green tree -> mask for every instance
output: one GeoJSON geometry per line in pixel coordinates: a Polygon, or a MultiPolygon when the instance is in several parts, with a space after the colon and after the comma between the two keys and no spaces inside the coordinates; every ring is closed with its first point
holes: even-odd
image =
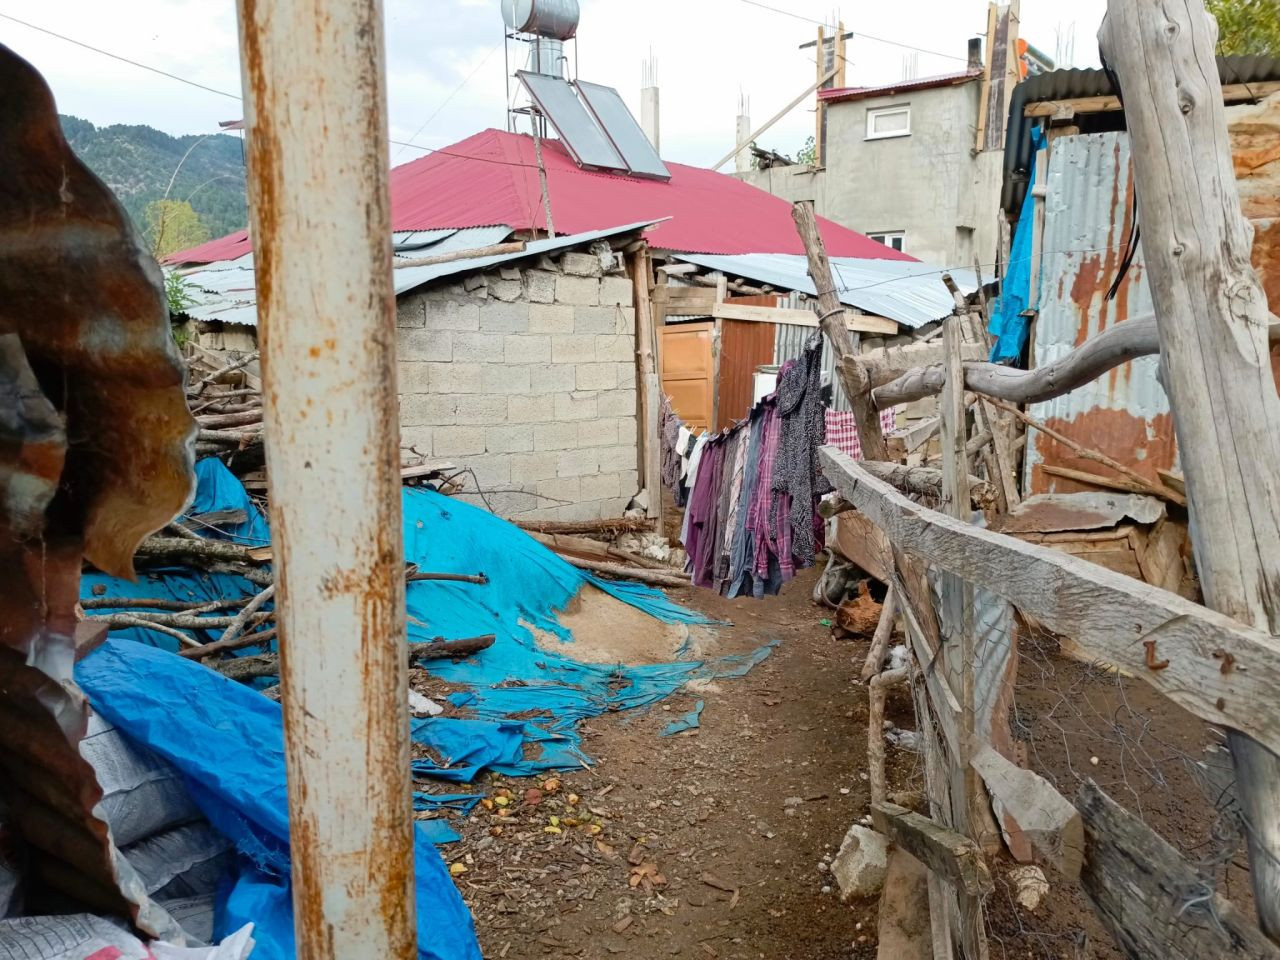
{"type": "Polygon", "coordinates": [[[149,202],[144,210],[144,232],[153,254],[158,258],[205,242],[210,239],[210,231],[189,202],[162,199],[149,202]]]}
{"type": "Polygon", "coordinates": [[[803,146],[798,152],[796,156],[796,162],[802,164],[813,166],[816,162],[816,145],[814,136],[809,136],[806,140],[803,146]]]}
{"type": "Polygon", "coordinates": [[[1275,0],[1206,0],[1207,10],[1218,20],[1219,32],[1218,53],[1222,55],[1259,55],[1280,56],[1280,4],[1275,0]]]}

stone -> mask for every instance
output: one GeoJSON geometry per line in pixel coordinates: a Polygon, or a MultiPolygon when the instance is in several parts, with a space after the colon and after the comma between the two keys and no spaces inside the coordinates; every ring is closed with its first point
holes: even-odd
{"type": "Polygon", "coordinates": [[[855,824],[849,828],[831,865],[832,873],[840,889],[842,900],[869,897],[879,893],[885,881],[889,843],[887,838],[871,829],[855,824]]]}
{"type": "Polygon", "coordinates": [[[462,286],[465,291],[472,292],[487,285],[488,281],[485,275],[480,273],[473,273],[464,277],[462,281],[462,286]]]}
{"type": "Polygon", "coordinates": [[[519,268],[515,266],[500,266],[499,271],[500,277],[505,280],[521,280],[521,273],[519,268]]]}
{"type": "Polygon", "coordinates": [[[899,848],[891,850],[878,911],[878,939],[877,960],[913,960],[933,956],[932,932],[929,908],[927,868],[912,856],[899,848]]]}
{"type": "Polygon", "coordinates": [[[532,303],[547,304],[554,302],[555,292],[555,284],[558,274],[542,270],[527,270],[524,278],[526,298],[532,303]]]}
{"type": "Polygon", "coordinates": [[[599,256],[589,253],[570,251],[563,254],[560,265],[565,274],[584,277],[600,277],[603,271],[599,256]]]}
{"type": "Polygon", "coordinates": [[[489,295],[497,300],[505,302],[514,302],[521,299],[523,292],[523,286],[518,279],[499,279],[489,282],[489,295]]]}
{"type": "Polygon", "coordinates": [[[1009,879],[1015,889],[1017,902],[1028,911],[1034,912],[1050,891],[1050,886],[1043,871],[1039,866],[1033,864],[1013,867],[1008,872],[1009,879]]]}

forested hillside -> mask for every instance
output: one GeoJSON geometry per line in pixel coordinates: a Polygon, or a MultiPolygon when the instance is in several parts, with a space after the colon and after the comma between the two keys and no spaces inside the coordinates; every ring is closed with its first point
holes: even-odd
{"type": "MultiPolygon", "coordinates": [[[[116,125],[100,127],[77,117],[61,115],[60,120],[69,143],[82,160],[115,192],[141,232],[148,233],[146,206],[163,198],[170,179],[186,152],[201,135],[174,137],[146,125],[116,125]]],[[[208,237],[219,237],[247,225],[247,213],[242,146],[240,137],[216,133],[197,145],[183,163],[168,197],[173,202],[189,201],[208,237]]]]}

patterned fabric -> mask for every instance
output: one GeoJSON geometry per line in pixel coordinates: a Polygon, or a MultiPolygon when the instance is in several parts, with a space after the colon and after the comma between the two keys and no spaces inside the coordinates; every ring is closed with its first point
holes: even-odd
{"type": "MultiPolygon", "coordinates": [[[[827,409],[825,413],[826,443],[835,446],[855,460],[863,459],[854,414],[850,411],[838,411],[827,409]]],[[[896,429],[896,408],[890,408],[880,412],[880,420],[883,431],[887,434],[896,429]]]]}
{"type": "Polygon", "coordinates": [[[821,396],[821,363],[823,340],[821,332],[816,332],[807,340],[803,355],[799,360],[784,365],[779,373],[777,390],[778,408],[781,420],[778,449],[772,484],[774,490],[787,496],[786,502],[779,496],[775,518],[790,517],[790,550],[783,547],[783,523],[779,522],[779,560],[786,578],[793,557],[798,556],[805,565],[812,562],[816,549],[813,518],[817,498],[831,490],[831,486],[819,470],[816,449],[825,442],[824,408],[821,396]]]}

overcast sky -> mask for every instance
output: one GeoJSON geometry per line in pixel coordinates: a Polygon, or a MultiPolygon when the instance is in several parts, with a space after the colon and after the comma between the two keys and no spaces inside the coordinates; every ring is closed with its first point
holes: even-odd
{"type": "MultiPolygon", "coordinates": [[[[739,96],[747,98],[755,125],[769,118],[815,80],[814,50],[797,48],[816,37],[816,21],[832,21],[841,11],[829,0],[767,0],[773,11],[743,0],[646,0],[642,3],[583,0],[577,44],[579,77],[617,87],[638,117],[642,64],[652,52],[661,90],[661,139],[664,158],[707,166],[732,149],[739,96]]],[[[446,146],[482,129],[505,126],[504,50],[499,0],[386,0],[391,138],[431,147],[446,146]]],[[[0,0],[0,12],[227,93],[239,95],[240,84],[234,3],[229,0],[0,0]]],[[[0,40],[36,65],[51,85],[60,110],[100,124],[145,123],[173,134],[216,131],[218,121],[242,116],[238,100],[190,87],[0,18],[0,40]]],[[[985,33],[987,0],[896,0],[890,3],[850,3],[845,11],[845,29],[856,32],[846,51],[849,85],[892,82],[911,70],[920,77],[963,69],[967,38],[985,33]]],[[[1074,66],[1097,66],[1096,34],[1106,0],[1022,0],[1022,37],[1053,57],[1060,37],[1074,31],[1074,66]]],[[[762,144],[791,154],[813,130],[811,98],[759,139],[762,144]]],[[[393,164],[423,155],[421,150],[391,146],[393,164]]]]}

